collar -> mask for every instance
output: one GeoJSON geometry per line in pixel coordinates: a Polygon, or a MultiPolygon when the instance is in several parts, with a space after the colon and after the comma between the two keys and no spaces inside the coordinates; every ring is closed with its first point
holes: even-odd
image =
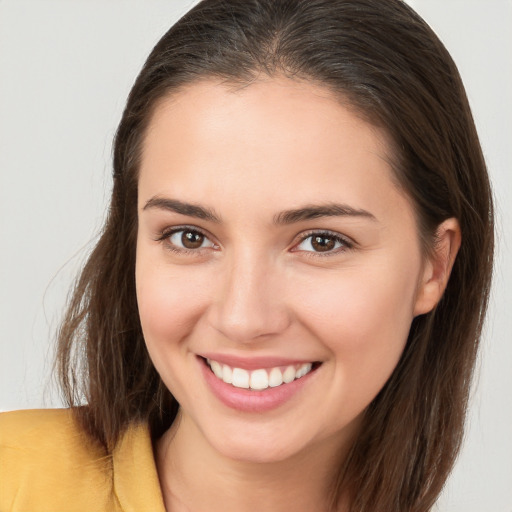
{"type": "Polygon", "coordinates": [[[153,449],[148,424],[139,423],[131,426],[125,431],[113,451],[113,473],[114,479],[113,488],[123,512],[166,512],[164,504],[154,457],[153,449]]]}

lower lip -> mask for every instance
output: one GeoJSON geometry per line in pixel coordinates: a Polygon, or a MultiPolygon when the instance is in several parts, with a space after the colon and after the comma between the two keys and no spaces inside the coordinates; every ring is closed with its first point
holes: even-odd
{"type": "Polygon", "coordinates": [[[245,412],[261,413],[267,411],[277,408],[289,401],[293,396],[297,394],[310,379],[315,370],[313,370],[304,376],[289,383],[259,391],[235,387],[224,382],[215,376],[203,358],[198,358],[206,382],[213,394],[225,405],[233,409],[245,412]]]}

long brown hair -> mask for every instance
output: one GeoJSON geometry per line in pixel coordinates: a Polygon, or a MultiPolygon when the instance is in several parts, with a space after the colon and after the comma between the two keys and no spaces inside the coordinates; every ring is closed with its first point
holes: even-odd
{"type": "Polygon", "coordinates": [[[134,277],[137,222],[137,183],[139,160],[145,131],[158,100],[197,80],[214,77],[230,83],[249,84],[261,75],[290,77],[322,84],[347,101],[361,116],[387,130],[395,149],[393,165],[397,181],[413,201],[425,250],[433,247],[436,227],[449,216],[459,219],[463,241],[444,296],[433,312],[414,318],[405,350],[393,375],[367,409],[360,434],[334,480],[333,509],[342,490],[351,493],[350,512],[424,512],[431,508],[447,478],[460,447],[471,379],[489,293],[493,247],[493,221],[492,198],[485,164],[465,92],[455,64],[435,34],[411,8],[399,0],[203,0],[170,29],[155,46],[133,86],[115,138],[112,200],[104,230],[76,285],[60,331],[57,362],[64,395],[87,432],[111,449],[130,422],[148,421],[153,436],[159,436],[173,423],[178,405],[155,371],[146,349],[139,320],[134,277]],[[86,407],[75,407],[85,400],[86,407]]]}

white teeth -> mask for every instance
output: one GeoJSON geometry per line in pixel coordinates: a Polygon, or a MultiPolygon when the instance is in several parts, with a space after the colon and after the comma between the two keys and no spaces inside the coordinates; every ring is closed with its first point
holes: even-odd
{"type": "Polygon", "coordinates": [[[247,370],[238,368],[234,368],[232,374],[232,383],[234,387],[243,388],[249,389],[250,381],[250,376],[247,370]]]}
{"type": "Polygon", "coordinates": [[[312,364],[310,363],[306,363],[308,364],[305,364],[298,369],[296,374],[296,378],[300,378],[304,376],[311,371],[312,367],[312,364]]]}
{"type": "Polygon", "coordinates": [[[278,368],[274,368],[270,371],[269,380],[268,378],[269,386],[271,387],[275,387],[280,386],[283,382],[283,376],[281,370],[278,368]]]}
{"type": "Polygon", "coordinates": [[[234,387],[261,391],[271,387],[275,387],[292,382],[297,379],[302,378],[312,370],[312,363],[305,363],[298,367],[291,365],[287,366],[283,372],[280,367],[276,367],[269,369],[257,369],[250,372],[244,369],[231,367],[213,360],[207,359],[207,362],[215,376],[228,384],[232,384],[234,387]]]}
{"type": "Polygon", "coordinates": [[[296,375],[296,371],[294,367],[292,366],[288,366],[284,372],[283,375],[283,379],[284,383],[289,383],[295,380],[296,375]]]}
{"type": "Polygon", "coordinates": [[[211,367],[212,370],[217,377],[221,379],[223,378],[223,372],[222,365],[216,361],[209,361],[209,363],[211,367]]]}
{"type": "Polygon", "coordinates": [[[222,380],[226,383],[231,384],[232,382],[232,370],[229,366],[225,365],[223,365],[222,370],[222,380]]]}
{"type": "Polygon", "coordinates": [[[252,372],[250,378],[250,389],[261,390],[265,389],[269,387],[269,378],[265,369],[259,369],[252,372]]]}

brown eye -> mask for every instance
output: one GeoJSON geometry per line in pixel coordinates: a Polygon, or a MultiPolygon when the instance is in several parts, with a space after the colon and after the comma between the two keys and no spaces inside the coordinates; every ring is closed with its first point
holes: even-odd
{"type": "Polygon", "coordinates": [[[344,239],[341,235],[333,234],[326,232],[318,232],[305,237],[296,247],[295,250],[314,253],[333,253],[333,254],[352,248],[353,246],[350,242],[344,239]]]}
{"type": "Polygon", "coordinates": [[[201,233],[190,231],[182,231],[181,241],[184,248],[191,249],[196,249],[202,246],[205,238],[201,233]]]}
{"type": "Polygon", "coordinates": [[[320,252],[325,252],[334,249],[336,242],[334,237],[325,236],[321,235],[312,236],[311,241],[311,245],[315,251],[320,252]]]}
{"type": "Polygon", "coordinates": [[[213,248],[215,245],[206,235],[194,229],[178,229],[165,237],[168,241],[170,246],[172,246],[177,250],[196,250],[206,248],[213,248]]]}

